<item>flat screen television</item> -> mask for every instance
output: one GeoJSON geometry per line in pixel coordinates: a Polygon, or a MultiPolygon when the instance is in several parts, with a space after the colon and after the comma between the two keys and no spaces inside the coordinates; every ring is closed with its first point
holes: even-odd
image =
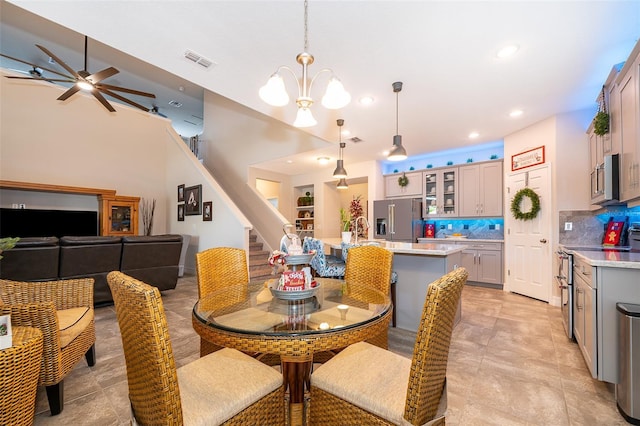
{"type": "Polygon", "coordinates": [[[53,210],[0,208],[0,237],[47,237],[54,236],[59,238],[63,236],[98,236],[98,211],[53,210]]]}

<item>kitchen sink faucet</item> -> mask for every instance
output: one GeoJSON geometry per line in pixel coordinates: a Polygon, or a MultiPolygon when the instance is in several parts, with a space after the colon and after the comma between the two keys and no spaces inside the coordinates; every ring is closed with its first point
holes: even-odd
{"type": "Polygon", "coordinates": [[[366,225],[367,230],[369,228],[369,224],[367,218],[364,216],[360,216],[355,219],[355,238],[354,243],[357,244],[358,242],[358,234],[359,236],[358,229],[358,223],[360,219],[363,219],[366,225]]]}

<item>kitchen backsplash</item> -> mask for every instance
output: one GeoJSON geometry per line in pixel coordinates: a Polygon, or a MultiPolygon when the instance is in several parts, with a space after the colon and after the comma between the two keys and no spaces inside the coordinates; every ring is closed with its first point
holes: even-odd
{"type": "Polygon", "coordinates": [[[629,217],[629,223],[640,223],[640,207],[630,208],[622,206],[614,206],[605,208],[605,210],[596,214],[590,211],[559,211],[559,243],[565,245],[601,245],[606,225],[609,219],[613,217],[616,218],[625,216],[629,217]],[[571,223],[571,231],[565,230],[565,223],[571,223]]]}
{"type": "Polygon", "coordinates": [[[504,227],[504,222],[503,218],[488,218],[484,219],[454,219],[432,220],[424,221],[425,223],[434,223],[436,232],[435,238],[444,238],[448,235],[457,234],[461,234],[471,239],[492,239],[501,240],[505,237],[503,233],[504,227]]]}

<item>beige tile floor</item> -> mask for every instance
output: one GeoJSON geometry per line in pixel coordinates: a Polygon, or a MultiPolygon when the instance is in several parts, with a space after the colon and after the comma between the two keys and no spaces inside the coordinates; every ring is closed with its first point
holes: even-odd
{"type": "MultiPolygon", "coordinates": [[[[590,377],[576,344],[568,341],[564,334],[559,308],[521,296],[487,288],[468,286],[463,291],[463,315],[453,334],[448,367],[449,411],[446,423],[450,425],[620,425],[627,424],[617,412],[612,387],[590,377]]],[[[118,328],[113,307],[96,309],[97,365],[89,369],[83,360],[65,380],[65,407],[60,415],[51,418],[43,388],[38,389],[35,425],[126,425],[129,414],[125,365],[118,328]]],[[[198,295],[194,277],[181,278],[176,289],[162,293],[176,361],[178,367],[199,358],[199,339],[191,327],[191,310],[198,295]]],[[[390,350],[410,357],[415,335],[404,330],[390,329],[390,350]]]]}

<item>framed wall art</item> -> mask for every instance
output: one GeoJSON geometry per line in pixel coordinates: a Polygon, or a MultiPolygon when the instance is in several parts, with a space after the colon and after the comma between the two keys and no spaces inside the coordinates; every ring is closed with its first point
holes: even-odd
{"type": "Polygon", "coordinates": [[[185,215],[202,215],[202,185],[194,185],[196,186],[186,187],[184,191],[185,207],[185,215]]]}
{"type": "Polygon", "coordinates": [[[177,196],[178,202],[184,202],[185,197],[184,199],[185,185],[183,184],[177,186],[177,196]]]}
{"type": "Polygon", "coordinates": [[[177,220],[180,221],[184,221],[185,215],[185,205],[183,204],[179,204],[177,207],[177,220]]]}
{"type": "Polygon", "coordinates": [[[212,221],[212,216],[213,210],[212,205],[212,201],[208,201],[203,203],[203,221],[212,221]]]}

